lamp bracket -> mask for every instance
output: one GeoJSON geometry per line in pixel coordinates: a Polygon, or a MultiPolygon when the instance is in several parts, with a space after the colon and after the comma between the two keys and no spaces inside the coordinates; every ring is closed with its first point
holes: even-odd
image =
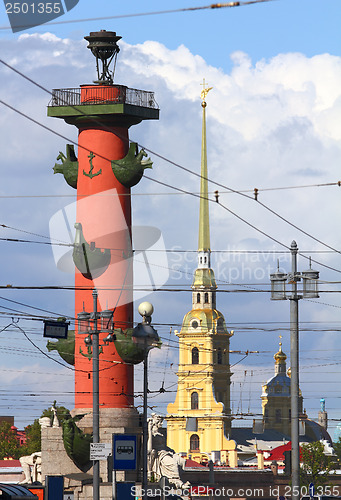
{"type": "Polygon", "coordinates": [[[296,273],[291,272],[287,274],[287,279],[289,284],[293,284],[293,283],[301,281],[301,274],[300,272],[296,272],[296,273]]]}
{"type": "Polygon", "coordinates": [[[303,298],[303,295],[299,294],[293,294],[288,297],[290,301],[291,300],[299,300],[303,298]]]}

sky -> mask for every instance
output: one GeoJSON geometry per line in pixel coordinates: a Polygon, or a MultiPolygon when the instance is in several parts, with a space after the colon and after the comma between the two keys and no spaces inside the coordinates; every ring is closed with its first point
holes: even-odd
{"type": "MultiPolygon", "coordinates": [[[[201,124],[200,90],[203,77],[212,89],[207,97],[207,138],[209,179],[209,183],[212,262],[219,288],[217,308],[224,314],[228,328],[234,330],[231,346],[232,382],[232,410],[236,417],[233,425],[249,425],[261,412],[261,385],[274,374],[274,356],[281,338],[290,365],[289,301],[270,301],[269,276],[277,267],[290,272],[289,246],[294,239],[299,246],[298,268],[301,272],[309,267],[308,257],[312,255],[312,267],[320,272],[320,299],[300,300],[300,384],[308,416],[316,420],[321,398],[325,398],[331,436],[341,418],[340,370],[340,232],[337,225],[340,214],[340,172],[341,134],[339,123],[341,107],[340,6],[339,0],[311,1],[277,0],[232,8],[200,10],[88,21],[81,20],[205,6],[199,1],[163,3],[151,1],[97,2],[82,0],[69,12],[56,20],[63,23],[40,26],[12,34],[4,7],[0,9],[0,58],[46,89],[78,87],[95,79],[95,62],[82,37],[104,28],[122,36],[114,81],[134,88],[154,91],[160,110],[160,121],[145,122],[130,129],[130,139],[142,145],[154,161],[148,176],[171,186],[164,187],[146,178],[132,190],[133,225],[159,228],[165,249],[178,252],[155,252],[155,268],[159,267],[160,289],[144,297],[155,305],[153,319],[164,345],[149,356],[150,390],[157,392],[161,385],[167,389],[165,394],[151,393],[149,402],[153,410],[165,415],[167,403],[174,402],[178,353],[174,330],[180,329],[183,317],[191,308],[190,284],[196,264],[199,197],[179,193],[174,187],[198,194],[200,179],[182,168],[198,174],[200,170],[201,124]],[[219,204],[215,203],[214,190],[219,189],[219,204]],[[258,189],[258,202],[254,198],[254,188],[258,189]]],[[[0,185],[0,228],[1,284],[26,287],[54,285],[73,286],[74,275],[58,269],[50,243],[50,221],[59,210],[75,202],[74,191],[52,169],[59,151],[64,151],[67,140],[77,141],[76,129],[45,114],[51,96],[1,63],[0,73],[2,181],[0,185]],[[68,139],[62,138],[17,113],[7,104],[68,139]],[[6,238],[32,241],[27,244],[6,238]]],[[[73,408],[73,371],[57,363],[61,360],[53,352],[47,353],[41,317],[73,316],[73,291],[6,288],[0,291],[0,366],[2,377],[0,415],[13,415],[19,429],[36,419],[52,402],[73,408]],[[19,316],[21,312],[30,315],[30,320],[19,316]]],[[[136,391],[141,393],[141,370],[136,368],[136,391]]]]}

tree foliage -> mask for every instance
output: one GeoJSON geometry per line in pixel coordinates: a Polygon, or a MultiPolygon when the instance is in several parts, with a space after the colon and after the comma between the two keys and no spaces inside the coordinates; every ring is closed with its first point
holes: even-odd
{"type": "MultiPolygon", "coordinates": [[[[24,445],[20,446],[15,432],[11,428],[11,424],[7,422],[2,422],[0,425],[0,459],[9,458],[17,459],[22,456],[29,455],[35,452],[41,451],[41,427],[39,423],[39,419],[35,419],[33,423],[25,427],[26,438],[26,442],[24,445]]],[[[61,425],[64,418],[64,414],[70,411],[63,406],[56,406],[54,402],[58,419],[61,425]]],[[[51,408],[43,410],[42,417],[49,417],[52,425],[54,413],[52,409],[51,408]]]]}
{"type": "Polygon", "coordinates": [[[20,455],[20,448],[18,440],[15,433],[12,429],[10,423],[5,421],[0,424],[0,459],[9,458],[17,459],[20,455]]]}
{"type": "Polygon", "coordinates": [[[338,461],[340,462],[341,460],[341,437],[340,437],[337,442],[336,441],[333,445],[334,451],[338,461]]]}
{"type": "Polygon", "coordinates": [[[39,419],[35,419],[33,423],[25,427],[26,441],[25,445],[21,446],[21,456],[30,455],[35,452],[41,451],[41,428],[39,423],[39,419]]]}
{"type": "MultiPolygon", "coordinates": [[[[41,427],[39,421],[39,419],[35,419],[33,424],[28,425],[25,429],[27,440],[25,445],[21,447],[21,456],[25,455],[29,455],[34,452],[41,451],[41,427]]],[[[57,415],[60,425],[64,418],[64,414],[69,412],[69,410],[63,406],[56,406],[55,401],[53,405],[56,409],[57,415]]],[[[51,407],[43,411],[41,417],[49,417],[52,426],[54,413],[51,407]]]]}
{"type": "MultiPolygon", "coordinates": [[[[57,407],[56,402],[55,400],[53,405],[56,409],[57,415],[60,425],[63,422],[65,414],[69,414],[69,410],[66,407],[62,406],[58,406],[57,407]]],[[[44,410],[41,416],[44,417],[49,417],[51,421],[51,426],[53,423],[53,418],[54,414],[52,408],[52,407],[49,408],[44,410]]]]}
{"type": "Polygon", "coordinates": [[[301,473],[301,483],[308,487],[310,483],[313,483],[316,487],[325,484],[332,466],[332,459],[324,454],[324,445],[319,441],[301,445],[301,458],[302,462],[301,473]]]}

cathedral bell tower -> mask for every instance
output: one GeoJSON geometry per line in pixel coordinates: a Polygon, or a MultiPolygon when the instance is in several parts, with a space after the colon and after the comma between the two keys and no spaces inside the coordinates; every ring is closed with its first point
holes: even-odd
{"type": "Polygon", "coordinates": [[[229,340],[233,333],[228,331],[222,313],[216,309],[216,284],[214,272],[211,267],[210,256],[209,202],[208,193],[206,135],[206,96],[210,89],[205,87],[205,80],[201,94],[203,115],[202,124],[201,175],[199,225],[198,266],[195,271],[192,286],[192,309],[184,317],[181,331],[175,333],[179,338],[179,351],[178,388],[175,402],[168,405],[167,428],[167,444],[178,453],[191,454],[192,458],[198,459],[213,451],[219,452],[230,449],[231,443],[227,437],[231,427],[230,388],[229,340]]]}

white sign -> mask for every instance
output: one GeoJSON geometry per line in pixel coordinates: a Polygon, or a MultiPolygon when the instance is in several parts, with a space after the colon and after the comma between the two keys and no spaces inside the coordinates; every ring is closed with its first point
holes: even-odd
{"type": "Polygon", "coordinates": [[[90,460],[106,460],[108,456],[112,453],[112,447],[110,443],[90,443],[90,460]]]}
{"type": "Polygon", "coordinates": [[[63,500],[74,500],[74,493],[72,492],[64,492],[63,496],[63,500]]]}

